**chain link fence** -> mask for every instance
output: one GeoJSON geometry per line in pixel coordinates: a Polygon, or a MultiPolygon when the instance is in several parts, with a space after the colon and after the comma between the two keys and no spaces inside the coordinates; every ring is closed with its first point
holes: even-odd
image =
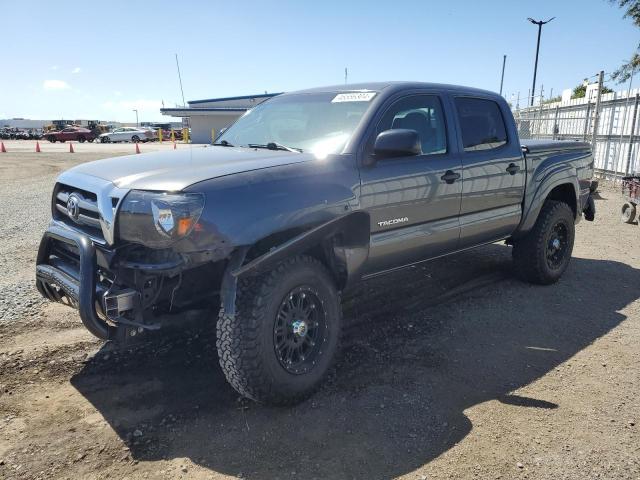
{"type": "Polygon", "coordinates": [[[541,101],[539,105],[525,108],[515,108],[513,112],[521,139],[543,139],[588,141],[592,144],[594,151],[594,167],[598,176],[614,180],[634,172],[640,172],[640,137],[638,133],[640,121],[639,103],[640,89],[603,94],[598,89],[597,94],[590,98],[573,99],[565,102],[549,102],[541,101]]]}

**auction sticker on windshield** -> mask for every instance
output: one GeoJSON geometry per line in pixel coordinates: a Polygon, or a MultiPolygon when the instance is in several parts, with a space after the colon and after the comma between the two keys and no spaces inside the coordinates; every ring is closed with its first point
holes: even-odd
{"type": "Polygon", "coordinates": [[[371,100],[376,94],[376,92],[353,92],[349,93],[342,93],[337,95],[332,99],[332,103],[345,102],[367,102],[371,100]]]}

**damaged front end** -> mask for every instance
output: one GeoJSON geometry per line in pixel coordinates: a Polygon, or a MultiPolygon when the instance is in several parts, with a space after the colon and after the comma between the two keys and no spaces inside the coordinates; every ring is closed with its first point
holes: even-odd
{"type": "Polygon", "coordinates": [[[138,191],[118,192],[113,188],[96,188],[94,184],[80,188],[59,182],[55,187],[52,204],[53,218],[40,243],[36,267],[36,286],[45,298],[77,308],[84,326],[98,338],[128,342],[148,331],[155,330],[166,324],[175,323],[184,311],[210,309],[216,306],[228,248],[199,221],[204,199],[196,195],[138,191]],[[104,204],[108,206],[112,221],[108,224],[101,208],[104,204]],[[108,198],[99,198],[106,193],[108,198]],[[110,196],[115,193],[121,197],[110,196]]]}

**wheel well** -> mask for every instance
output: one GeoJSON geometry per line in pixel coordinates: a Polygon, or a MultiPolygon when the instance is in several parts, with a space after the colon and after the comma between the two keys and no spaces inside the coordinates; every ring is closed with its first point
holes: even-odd
{"type": "Polygon", "coordinates": [[[258,273],[263,272],[289,257],[299,255],[308,255],[316,259],[325,265],[334,278],[338,289],[343,289],[346,285],[350,276],[359,268],[368,254],[369,242],[369,216],[364,212],[358,211],[334,219],[324,224],[310,229],[303,227],[292,228],[271,235],[257,242],[249,248],[243,264],[238,270],[239,275],[250,272],[258,273]]]}
{"type": "MultiPolygon", "coordinates": [[[[335,257],[332,246],[340,244],[341,240],[341,234],[334,234],[314,243],[296,254],[301,255],[308,255],[320,261],[329,271],[336,282],[337,288],[342,288],[346,282],[346,271],[340,267],[335,257]]],[[[249,250],[246,255],[245,264],[280,246],[287,241],[292,239],[304,232],[303,228],[294,228],[271,235],[255,243],[249,250]]]]}
{"type": "Polygon", "coordinates": [[[570,206],[573,212],[575,218],[577,215],[577,208],[576,193],[573,185],[567,183],[554,187],[547,197],[547,199],[552,200],[560,201],[565,203],[570,206]]]}

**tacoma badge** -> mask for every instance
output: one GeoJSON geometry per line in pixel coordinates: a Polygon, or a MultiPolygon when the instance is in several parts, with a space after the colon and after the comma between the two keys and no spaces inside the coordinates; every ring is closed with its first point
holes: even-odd
{"type": "Polygon", "coordinates": [[[377,222],[380,227],[384,227],[402,223],[408,222],[408,217],[402,217],[400,218],[396,218],[394,219],[377,222]]]}

